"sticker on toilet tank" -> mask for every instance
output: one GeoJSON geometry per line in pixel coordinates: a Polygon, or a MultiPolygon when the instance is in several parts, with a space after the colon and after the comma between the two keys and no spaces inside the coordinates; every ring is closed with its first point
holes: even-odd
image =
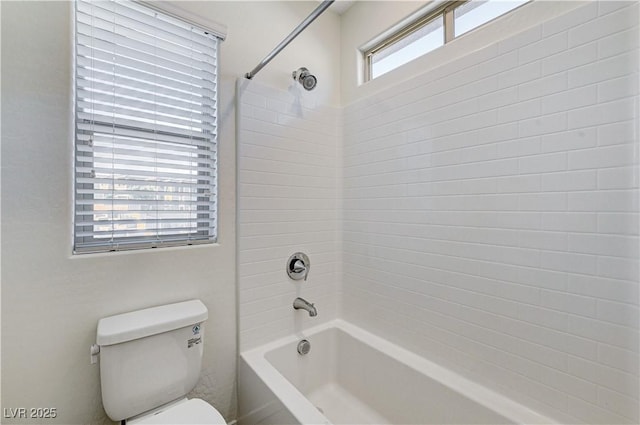
{"type": "Polygon", "coordinates": [[[201,337],[193,337],[195,338],[188,339],[187,344],[188,348],[192,348],[193,346],[201,343],[201,337]]]}

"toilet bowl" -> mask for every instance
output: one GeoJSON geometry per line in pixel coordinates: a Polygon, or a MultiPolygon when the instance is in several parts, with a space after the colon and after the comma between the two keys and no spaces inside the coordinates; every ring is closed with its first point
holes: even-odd
{"type": "Polygon", "coordinates": [[[156,409],[149,413],[144,414],[126,421],[127,424],[146,425],[176,425],[180,424],[201,425],[223,425],[227,423],[219,412],[212,406],[203,400],[195,398],[190,400],[186,398],[177,402],[171,404],[163,408],[156,409]]]}
{"type": "Polygon", "coordinates": [[[208,317],[208,310],[200,300],[192,300],[184,302],[155,307],[104,318],[98,322],[97,343],[99,347],[101,384],[103,404],[106,413],[113,421],[123,421],[128,424],[163,424],[167,425],[196,424],[221,425],[226,423],[221,414],[207,402],[198,398],[189,399],[185,396],[196,386],[201,371],[204,345],[204,323],[208,317]]]}

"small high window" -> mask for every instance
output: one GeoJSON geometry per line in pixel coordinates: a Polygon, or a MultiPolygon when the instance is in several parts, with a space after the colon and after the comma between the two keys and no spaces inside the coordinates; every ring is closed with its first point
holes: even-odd
{"type": "Polygon", "coordinates": [[[369,81],[429,52],[474,29],[528,2],[529,0],[471,0],[467,1],[450,1],[433,10],[402,28],[364,52],[365,64],[365,81],[369,81]]]}
{"type": "Polygon", "coordinates": [[[110,251],[215,242],[216,234],[217,49],[219,39],[205,30],[136,2],[76,0],[75,13],[75,184],[74,253],[110,251]]]}

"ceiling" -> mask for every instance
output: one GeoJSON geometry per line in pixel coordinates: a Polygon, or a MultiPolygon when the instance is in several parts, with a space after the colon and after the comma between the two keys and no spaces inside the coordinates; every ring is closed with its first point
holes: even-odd
{"type": "Polygon", "coordinates": [[[355,5],[355,0],[335,0],[333,4],[330,7],[331,10],[340,15],[347,11],[354,3],[355,5]]]}

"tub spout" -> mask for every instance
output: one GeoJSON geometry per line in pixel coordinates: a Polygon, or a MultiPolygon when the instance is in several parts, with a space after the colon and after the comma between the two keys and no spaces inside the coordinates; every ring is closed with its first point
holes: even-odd
{"type": "Polygon", "coordinates": [[[302,298],[298,297],[294,300],[293,304],[293,308],[296,309],[301,309],[306,310],[309,314],[310,317],[314,317],[317,315],[317,311],[314,305],[315,304],[310,303],[302,298]]]}

